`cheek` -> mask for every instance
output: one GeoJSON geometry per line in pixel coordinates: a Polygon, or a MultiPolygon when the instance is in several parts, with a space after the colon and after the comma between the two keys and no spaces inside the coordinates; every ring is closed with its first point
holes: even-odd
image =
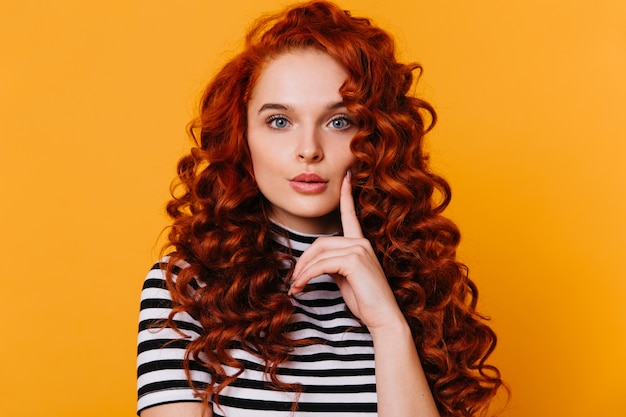
{"type": "Polygon", "coordinates": [[[346,149],[345,147],[341,149],[340,158],[342,164],[346,169],[350,167],[356,162],[356,158],[354,154],[350,151],[349,147],[346,149]]]}
{"type": "Polygon", "coordinates": [[[252,167],[252,171],[258,186],[260,182],[266,181],[272,176],[276,165],[276,156],[267,148],[262,147],[258,148],[250,147],[252,167]]]}

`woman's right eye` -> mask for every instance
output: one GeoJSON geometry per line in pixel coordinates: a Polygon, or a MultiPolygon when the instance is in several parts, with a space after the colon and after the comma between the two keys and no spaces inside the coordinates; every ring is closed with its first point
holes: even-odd
{"type": "Polygon", "coordinates": [[[284,129],[289,126],[289,122],[287,118],[283,116],[279,115],[274,115],[276,116],[270,116],[266,121],[266,122],[271,128],[278,129],[284,129]]]}

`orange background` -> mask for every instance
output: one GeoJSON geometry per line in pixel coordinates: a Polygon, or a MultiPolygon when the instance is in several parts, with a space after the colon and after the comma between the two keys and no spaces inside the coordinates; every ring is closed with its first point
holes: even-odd
{"type": "MultiPolygon", "coordinates": [[[[501,341],[494,359],[514,393],[504,417],[616,417],[625,415],[626,369],[626,122],[626,3],[622,0],[431,1],[349,0],[341,5],[370,17],[396,35],[404,59],[423,63],[426,71],[419,90],[439,111],[440,123],[429,139],[435,167],[453,184],[454,201],[448,213],[465,232],[460,254],[480,286],[482,311],[491,316],[501,341]]],[[[189,147],[184,129],[203,85],[218,66],[239,47],[244,28],[262,12],[280,9],[284,1],[153,1],[3,0],[0,4],[0,155],[3,274],[1,279],[0,416],[132,416],[134,412],[134,354],[139,291],[145,273],[158,254],[160,232],[167,223],[163,210],[176,160],[189,147]]]]}

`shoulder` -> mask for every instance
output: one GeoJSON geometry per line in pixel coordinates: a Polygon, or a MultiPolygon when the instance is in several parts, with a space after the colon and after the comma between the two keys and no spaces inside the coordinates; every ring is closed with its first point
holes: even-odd
{"type": "Polygon", "coordinates": [[[165,279],[165,274],[169,267],[171,272],[174,276],[178,275],[181,271],[189,267],[191,265],[185,260],[178,260],[174,261],[172,258],[173,253],[163,257],[156,262],[152,266],[148,272],[147,279],[165,279]],[[171,261],[176,263],[174,265],[170,265],[171,261]]]}
{"type": "MultiPolygon", "coordinates": [[[[163,290],[167,289],[166,281],[168,269],[172,279],[175,282],[180,272],[190,266],[189,262],[182,260],[177,260],[174,265],[170,265],[171,259],[171,254],[163,257],[151,267],[147,274],[143,284],[143,290],[158,289],[163,290]]],[[[202,285],[198,281],[194,279],[190,285],[195,289],[202,285]]]]}
{"type": "MultiPolygon", "coordinates": [[[[152,266],[147,275],[142,290],[137,343],[137,367],[138,411],[143,415],[168,415],[159,413],[186,409],[193,406],[164,406],[169,403],[182,403],[199,401],[189,383],[184,366],[185,352],[189,343],[199,337],[204,331],[200,323],[185,311],[174,312],[172,308],[172,298],[166,282],[166,274],[169,257],[164,257],[152,266]],[[171,315],[171,322],[166,321],[171,315]]],[[[207,385],[212,377],[199,366],[191,365],[194,370],[195,383],[207,385]]],[[[174,279],[188,264],[181,262],[170,269],[174,279]]]]}
{"type": "MultiPolygon", "coordinates": [[[[167,281],[168,268],[172,281],[176,281],[179,273],[190,266],[186,261],[177,261],[175,265],[170,265],[170,256],[165,256],[153,265],[148,272],[144,281],[141,293],[140,316],[141,320],[147,319],[149,322],[168,318],[173,307],[172,296],[167,281]]],[[[188,287],[187,291],[191,296],[199,287],[197,281],[193,278],[188,287]]],[[[176,315],[176,319],[195,323],[194,319],[185,313],[181,312],[176,315]]]]}

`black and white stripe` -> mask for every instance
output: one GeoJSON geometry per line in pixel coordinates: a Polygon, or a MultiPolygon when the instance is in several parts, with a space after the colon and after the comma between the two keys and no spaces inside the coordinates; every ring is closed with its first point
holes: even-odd
{"type": "MultiPolygon", "coordinates": [[[[336,284],[327,274],[312,280],[306,291],[292,298],[295,309],[288,335],[294,340],[311,339],[319,342],[295,348],[291,360],[281,365],[277,372],[282,382],[302,384],[303,390],[298,399],[297,417],[335,416],[339,417],[376,416],[376,396],[373,346],[371,336],[364,327],[350,316],[336,284]]],[[[164,273],[157,263],[146,277],[142,293],[138,343],[137,369],[138,379],[138,411],[155,405],[173,402],[196,401],[185,375],[182,364],[187,340],[181,340],[181,336],[169,328],[161,329],[154,325],[168,316],[171,306],[170,294],[165,285],[164,273]]],[[[263,360],[233,345],[232,355],[244,364],[246,370],[220,394],[220,407],[212,406],[215,417],[290,417],[295,394],[276,390],[267,384],[263,360]]],[[[278,251],[290,251],[297,257],[315,240],[316,236],[298,234],[290,230],[288,239],[277,236],[278,251]]],[[[175,320],[180,329],[191,338],[197,337],[202,331],[200,324],[186,313],[176,315],[175,320]]],[[[192,363],[192,378],[196,384],[202,386],[210,383],[210,376],[192,363]]],[[[227,372],[236,370],[225,367],[227,372]]]]}

